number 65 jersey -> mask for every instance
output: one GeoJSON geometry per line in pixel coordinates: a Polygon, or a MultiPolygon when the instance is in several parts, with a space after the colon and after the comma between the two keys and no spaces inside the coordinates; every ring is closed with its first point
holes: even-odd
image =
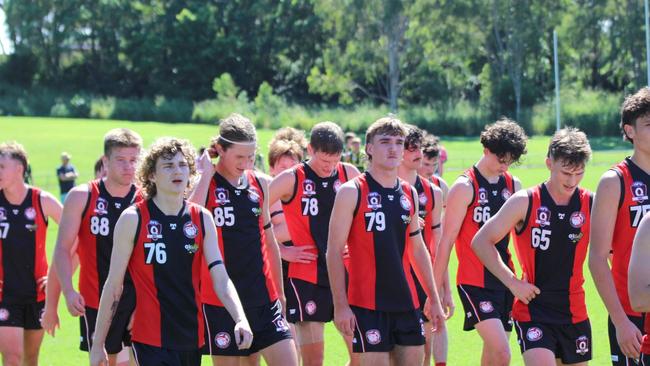
{"type": "Polygon", "coordinates": [[[532,321],[553,324],[575,324],[588,319],[585,301],[583,267],[589,242],[590,214],[592,195],[588,190],[581,188],[576,189],[567,206],[556,205],[549,193],[544,183],[528,190],[529,202],[527,214],[522,228],[516,231],[514,243],[517,255],[527,280],[539,288],[541,292],[527,305],[516,298],[513,308],[513,319],[524,322],[532,321]]]}

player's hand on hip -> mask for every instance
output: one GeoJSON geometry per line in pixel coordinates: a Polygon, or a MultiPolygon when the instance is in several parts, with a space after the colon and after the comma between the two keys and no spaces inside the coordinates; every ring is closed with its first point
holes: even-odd
{"type": "Polygon", "coordinates": [[[539,288],[529,282],[528,283],[526,273],[521,280],[514,278],[509,286],[508,286],[513,295],[525,304],[527,304],[535,298],[540,292],[539,288]]]}
{"type": "Polygon", "coordinates": [[[55,336],[55,332],[56,328],[60,328],[60,324],[58,315],[56,309],[50,309],[46,308],[42,314],[40,321],[42,328],[49,334],[53,337],[55,336]]]}
{"type": "Polygon", "coordinates": [[[109,365],[108,361],[108,357],[105,349],[103,345],[100,346],[94,343],[90,352],[90,366],[107,366],[109,365]]]}
{"type": "Polygon", "coordinates": [[[431,329],[435,332],[444,329],[445,314],[442,308],[441,303],[437,301],[433,301],[428,297],[425,303],[424,310],[425,314],[432,324],[433,329],[431,329]]]}
{"type": "Polygon", "coordinates": [[[289,262],[302,263],[306,264],[316,260],[318,256],[315,252],[317,252],[316,246],[312,245],[303,245],[299,246],[287,246],[283,249],[281,253],[282,259],[289,262]]]}
{"type": "Polygon", "coordinates": [[[334,321],[335,325],[340,332],[345,335],[351,337],[354,335],[354,331],[356,327],[356,319],[354,314],[349,306],[342,307],[335,307],[334,317],[334,321]]]}
{"type": "Polygon", "coordinates": [[[246,349],[250,348],[253,340],[253,334],[250,326],[246,318],[236,323],[235,326],[234,331],[237,345],[239,349],[246,349]]]}
{"type": "Polygon", "coordinates": [[[642,334],[635,324],[630,321],[627,318],[623,324],[616,326],[616,333],[617,341],[624,355],[629,358],[639,359],[642,340],[642,334]]]}
{"type": "Polygon", "coordinates": [[[63,294],[65,298],[68,310],[72,316],[80,316],[85,314],[85,302],[82,296],[77,292],[72,290],[63,294]]]}

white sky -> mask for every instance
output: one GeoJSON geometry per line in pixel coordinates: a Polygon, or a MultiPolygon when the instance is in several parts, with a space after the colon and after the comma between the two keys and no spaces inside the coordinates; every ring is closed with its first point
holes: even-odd
{"type": "Polygon", "coordinates": [[[4,11],[0,9],[0,41],[3,47],[4,48],[0,48],[0,52],[2,52],[2,49],[7,53],[13,53],[13,46],[10,41],[8,35],[8,31],[5,22],[5,15],[4,11]]]}

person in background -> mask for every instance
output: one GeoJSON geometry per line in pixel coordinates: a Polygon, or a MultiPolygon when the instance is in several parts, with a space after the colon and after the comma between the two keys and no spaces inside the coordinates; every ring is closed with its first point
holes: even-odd
{"type": "Polygon", "coordinates": [[[61,202],[65,202],[65,199],[68,193],[75,185],[75,181],[78,176],[78,174],[74,166],[70,162],[71,156],[66,152],[61,153],[61,159],[62,165],[56,170],[59,183],[60,191],[61,202]]]}
{"type": "Polygon", "coordinates": [[[94,167],[94,175],[95,179],[100,179],[106,176],[106,170],[103,164],[102,157],[101,157],[95,162],[94,167]]]}

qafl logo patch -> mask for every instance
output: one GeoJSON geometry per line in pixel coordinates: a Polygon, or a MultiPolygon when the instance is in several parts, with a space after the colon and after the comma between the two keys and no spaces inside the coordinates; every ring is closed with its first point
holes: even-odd
{"type": "Polygon", "coordinates": [[[401,207],[405,210],[410,211],[410,210],[412,206],[410,201],[406,195],[401,195],[400,198],[400,203],[401,207]]]}
{"type": "Polygon", "coordinates": [[[585,220],[585,216],[581,211],[577,211],[573,213],[572,213],[570,217],[570,225],[575,228],[580,228],[584,225],[586,218],[585,220]]]}
{"type": "Polygon", "coordinates": [[[30,220],[34,220],[36,217],[36,211],[33,207],[29,207],[25,209],[24,215],[26,219],[30,220]]]}
{"type": "Polygon", "coordinates": [[[225,332],[220,332],[215,336],[214,341],[216,346],[221,349],[225,349],[229,347],[231,342],[231,338],[229,334],[225,332]]]}
{"type": "Polygon", "coordinates": [[[1,207],[0,208],[0,221],[4,221],[7,220],[7,216],[5,208],[1,207]]]}
{"type": "Polygon", "coordinates": [[[379,193],[375,192],[370,192],[367,197],[367,200],[368,208],[375,210],[382,208],[381,200],[381,196],[379,193]]]}
{"type": "Polygon", "coordinates": [[[108,201],[102,197],[98,197],[96,201],[94,210],[95,214],[100,215],[105,215],[109,212],[107,211],[108,207],[108,201]]]}
{"type": "Polygon", "coordinates": [[[147,238],[150,239],[155,240],[162,239],[162,226],[158,221],[154,220],[150,220],[147,224],[147,238]]]}
{"type": "Polygon", "coordinates": [[[535,223],[538,224],[543,227],[545,226],[549,226],[550,224],[551,211],[546,207],[542,206],[537,209],[536,215],[536,219],[535,223]]]}
{"type": "Polygon", "coordinates": [[[589,352],[589,343],[590,345],[589,338],[585,335],[581,335],[583,336],[578,337],[576,341],[576,354],[584,355],[589,352]]]}
{"type": "Polygon", "coordinates": [[[379,330],[375,329],[371,329],[371,330],[366,331],[365,335],[367,340],[369,344],[374,345],[378,345],[381,341],[381,334],[379,330]]]}
{"type": "Polygon", "coordinates": [[[228,190],[224,188],[218,187],[215,191],[215,200],[218,205],[222,205],[230,203],[229,195],[229,191],[228,190]]]}
{"type": "Polygon", "coordinates": [[[488,197],[487,191],[486,189],[481,187],[481,188],[478,189],[478,204],[481,205],[487,204],[489,202],[488,197]]]}
{"type": "Polygon", "coordinates": [[[541,329],[537,327],[532,327],[527,331],[526,336],[526,338],[530,341],[532,342],[540,340],[543,336],[543,333],[541,329]]]}
{"type": "Polygon", "coordinates": [[[312,180],[306,178],[303,182],[302,186],[303,190],[303,195],[310,196],[315,194],[316,193],[315,184],[312,180]]]}
{"type": "Polygon", "coordinates": [[[632,193],[632,200],[636,202],[643,202],[647,200],[648,200],[648,195],[647,188],[646,184],[640,181],[636,181],[634,182],[633,182],[630,188],[632,193]]]}

